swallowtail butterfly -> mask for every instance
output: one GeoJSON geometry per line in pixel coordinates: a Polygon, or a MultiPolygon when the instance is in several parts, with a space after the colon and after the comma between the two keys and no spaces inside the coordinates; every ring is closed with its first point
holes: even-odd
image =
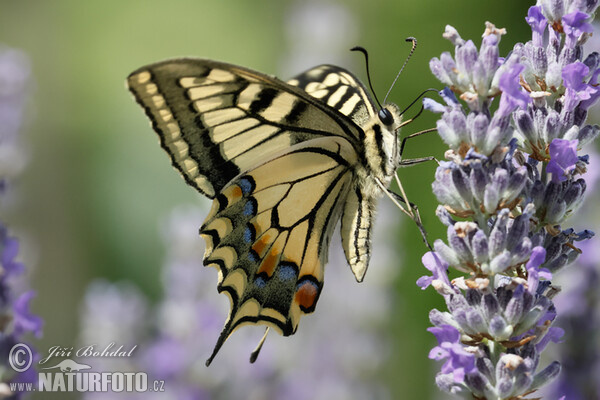
{"type": "Polygon", "coordinates": [[[313,312],[322,289],[329,242],[336,224],[341,220],[341,234],[344,252],[357,281],[363,281],[370,259],[372,226],[378,197],[384,194],[401,162],[399,134],[401,115],[397,106],[389,103],[379,110],[363,85],[351,72],[336,66],[324,65],[313,68],[286,82],[243,67],[210,60],[184,58],[164,61],[142,67],[129,75],[127,83],[137,102],[143,107],[173,164],[189,185],[213,200],[212,208],[199,231],[206,242],[204,264],[218,269],[218,291],[227,294],[231,301],[231,311],[207,365],[233,331],[245,324],[263,324],[287,336],[295,333],[302,315],[313,312]]]}

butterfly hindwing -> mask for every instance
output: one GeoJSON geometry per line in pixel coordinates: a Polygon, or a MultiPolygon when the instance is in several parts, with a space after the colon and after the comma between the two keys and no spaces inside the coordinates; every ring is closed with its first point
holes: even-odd
{"type": "Polygon", "coordinates": [[[205,264],[216,267],[219,271],[218,290],[228,294],[232,305],[230,315],[213,354],[237,327],[246,324],[264,324],[287,336],[295,333],[301,316],[314,310],[322,287],[324,267],[327,258],[329,239],[338,220],[354,178],[352,166],[356,161],[356,154],[348,142],[340,138],[317,138],[291,147],[287,151],[244,173],[230,182],[214,200],[212,209],[200,231],[207,243],[205,264]]]}
{"type": "Polygon", "coordinates": [[[188,183],[209,197],[214,197],[227,183],[241,172],[253,166],[258,161],[300,142],[318,137],[331,136],[342,136],[358,147],[361,130],[354,123],[301,90],[275,78],[237,66],[208,60],[192,59],[175,59],[150,65],[133,72],[128,79],[128,84],[136,99],[144,108],[160,138],[162,147],[170,154],[173,164],[181,173],[188,183]]]}

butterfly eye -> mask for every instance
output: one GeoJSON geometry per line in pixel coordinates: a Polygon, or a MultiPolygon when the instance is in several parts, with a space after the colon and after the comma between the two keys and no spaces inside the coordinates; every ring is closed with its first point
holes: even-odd
{"type": "Polygon", "coordinates": [[[378,114],[380,121],[384,124],[388,126],[393,124],[394,120],[393,116],[392,115],[388,109],[384,108],[380,110],[378,114]]]}

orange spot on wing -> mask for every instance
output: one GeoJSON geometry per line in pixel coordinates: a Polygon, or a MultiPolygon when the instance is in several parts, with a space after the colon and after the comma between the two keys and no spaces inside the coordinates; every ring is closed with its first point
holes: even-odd
{"type": "MultiPolygon", "coordinates": [[[[254,250],[261,258],[265,257],[266,250],[267,250],[277,237],[279,233],[278,234],[277,230],[272,228],[266,232],[259,238],[254,243],[252,246],[252,250],[254,250]]],[[[281,250],[279,246],[274,246],[276,252],[280,254],[281,250]]]]}
{"type": "Polygon", "coordinates": [[[297,289],[295,296],[295,302],[299,304],[300,308],[306,311],[311,309],[315,306],[319,293],[318,288],[313,282],[307,281],[300,285],[297,289]]]}
{"type": "Polygon", "coordinates": [[[280,254],[279,249],[272,248],[266,258],[262,262],[260,267],[257,272],[257,274],[264,272],[270,277],[271,277],[278,263],[280,254]]]}
{"type": "Polygon", "coordinates": [[[231,196],[232,200],[237,200],[241,198],[243,193],[242,192],[241,188],[238,186],[233,186],[232,189],[231,196]]]}
{"type": "Polygon", "coordinates": [[[270,242],[270,239],[268,235],[265,235],[262,237],[253,244],[252,248],[258,255],[262,257],[263,254],[265,249],[270,242]]]}

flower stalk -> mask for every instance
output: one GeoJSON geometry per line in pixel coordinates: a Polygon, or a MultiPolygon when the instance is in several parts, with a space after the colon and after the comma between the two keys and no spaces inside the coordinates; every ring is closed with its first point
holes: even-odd
{"type": "Polygon", "coordinates": [[[506,57],[499,56],[498,44],[506,31],[487,23],[479,51],[472,41],[462,39],[455,28],[448,26],[443,36],[455,45],[455,55],[446,52],[430,61],[431,72],[447,87],[440,94],[446,104],[427,99],[423,101],[427,109],[442,114],[436,125],[441,138],[449,147],[436,172],[433,191],[439,202],[436,214],[447,227],[447,241],[435,240],[434,250],[423,257],[423,265],[433,273],[416,281],[422,289],[432,286],[445,300],[448,311],[432,310],[429,318],[434,326],[428,329],[439,341],[428,357],[445,362],[436,377],[436,384],[444,391],[465,398],[488,399],[518,399],[533,393],[560,374],[560,362],[540,363],[540,356],[549,343],[559,341],[564,331],[553,325],[556,315],[553,299],[561,289],[552,285],[552,276],[580,256],[577,242],[590,239],[594,232],[564,227],[567,220],[581,205],[586,188],[585,177],[589,157],[580,154],[582,148],[600,135],[600,126],[585,124],[589,108],[600,98],[600,55],[596,52],[584,56],[582,46],[593,32],[591,21],[599,1],[540,0],[529,10],[526,20],[532,29],[532,39],[524,44],[516,44],[506,57]],[[450,267],[462,274],[451,281],[447,273],[450,267]]]}

